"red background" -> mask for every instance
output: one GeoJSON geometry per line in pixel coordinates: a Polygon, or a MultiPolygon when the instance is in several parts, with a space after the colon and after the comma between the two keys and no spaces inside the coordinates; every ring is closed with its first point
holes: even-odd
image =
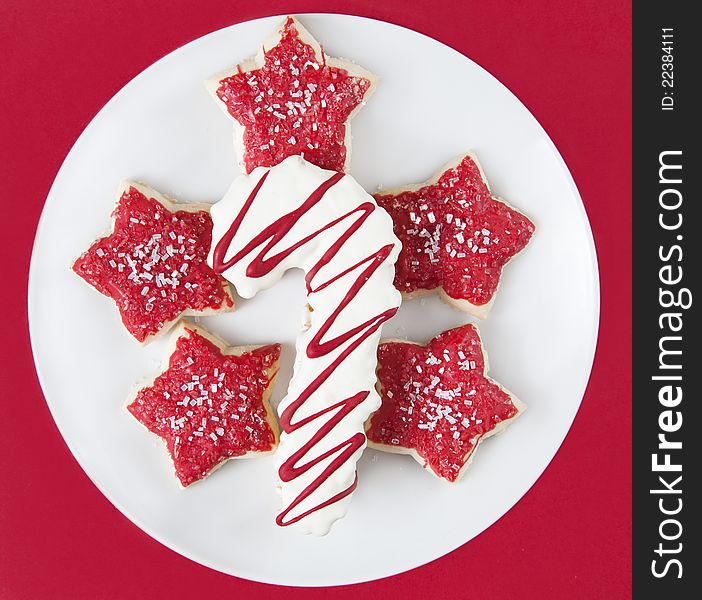
{"type": "Polygon", "coordinates": [[[0,257],[7,280],[2,284],[5,312],[0,349],[0,599],[169,597],[296,598],[404,597],[409,598],[625,598],[631,594],[631,405],[630,349],[631,169],[631,9],[629,1],[483,0],[479,2],[438,2],[434,0],[239,2],[212,0],[153,2],[0,0],[0,179],[3,188],[0,257]],[[188,561],[151,539],[115,510],[86,477],[68,451],[49,415],[33,367],[26,321],[26,282],[35,227],[51,183],[70,147],[96,112],[129,80],[161,56],[202,35],[235,22],[283,12],[344,12],[384,19],[425,33],[467,54],[508,86],[536,116],[558,147],[575,178],[591,220],[600,261],[602,296],[601,332],[593,373],[582,407],[569,434],[550,466],[524,498],[491,528],[455,552],[419,569],[377,582],[343,588],[314,590],[283,589],[232,578],[188,561]]]}

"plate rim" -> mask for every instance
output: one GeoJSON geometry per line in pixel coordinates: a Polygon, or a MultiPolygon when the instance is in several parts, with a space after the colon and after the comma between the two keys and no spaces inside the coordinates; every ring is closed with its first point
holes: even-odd
{"type": "Polygon", "coordinates": [[[601,322],[601,277],[596,243],[585,205],[574,178],[557,147],[544,127],[531,111],[511,89],[487,69],[449,44],[416,29],[378,18],[341,12],[301,12],[296,13],[281,13],[240,20],[207,32],[180,45],[151,63],[128,81],[102,105],[82,130],[66,155],[57,171],[44,201],[33,239],[27,279],[27,324],[34,367],[45,401],[58,432],[85,476],[120,513],[151,538],[166,548],[206,568],[227,575],[265,584],[316,588],[353,585],[388,578],[432,563],[444,557],[483,534],[515,507],[541,478],[559,453],[581,410],[591,378],[597,352],[601,322]],[[112,104],[129,92],[134,85],[165,61],[170,60],[189,46],[216,35],[224,30],[246,23],[267,20],[283,19],[289,14],[302,18],[331,16],[376,22],[394,28],[407,30],[445,48],[471,63],[473,67],[485,73],[505,91],[533,119],[550,149],[576,200],[576,209],[584,227],[593,286],[594,330],[588,341],[587,353],[589,364],[582,388],[578,394],[580,398],[572,419],[555,448],[553,454],[532,484],[498,517],[490,522],[476,535],[447,549],[433,559],[412,561],[408,566],[368,578],[351,577],[336,583],[294,583],[277,581],[237,568],[237,573],[227,572],[205,563],[177,542],[171,541],[166,542],[137,516],[126,508],[100,485],[93,478],[84,466],[84,458],[66,436],[45,391],[45,379],[37,361],[37,345],[33,315],[37,309],[33,301],[36,286],[35,257],[38,240],[46,225],[46,207],[56,188],[65,166],[81,148],[88,134],[112,104]]]}

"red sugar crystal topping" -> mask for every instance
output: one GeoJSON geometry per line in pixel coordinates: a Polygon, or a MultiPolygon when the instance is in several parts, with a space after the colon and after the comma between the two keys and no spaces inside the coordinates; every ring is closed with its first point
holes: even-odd
{"type": "Polygon", "coordinates": [[[156,378],[152,384],[140,390],[128,408],[129,412],[152,432],[164,439],[174,464],[176,474],[184,487],[203,478],[226,459],[241,456],[250,452],[269,452],[276,446],[276,436],[269,424],[267,412],[262,400],[274,374],[273,370],[280,356],[280,344],[270,345],[237,355],[224,355],[216,345],[195,331],[186,329],[185,334],[178,338],[175,351],[170,357],[168,369],[156,378]]]}
{"type": "Polygon", "coordinates": [[[509,394],[484,375],[485,361],[478,332],[471,324],[441,333],[425,346],[410,343],[390,342],[380,344],[378,352],[379,365],[378,379],[382,389],[382,406],[371,418],[367,435],[370,443],[414,450],[435,474],[452,482],[456,481],[462,468],[470,458],[481,439],[491,432],[499,423],[516,416],[519,411],[509,394]]]}
{"type": "Polygon", "coordinates": [[[212,219],[207,211],[188,212],[183,210],[172,213],[157,200],[146,196],[134,187],[130,187],[121,197],[113,214],[114,224],[113,233],[96,241],[73,265],[73,270],[95,288],[116,302],[125,327],[140,342],[157,333],[168,323],[176,319],[186,310],[201,311],[208,309],[223,309],[233,305],[225,280],[214,272],[206,263],[212,237],[212,219]]]}
{"type": "Polygon", "coordinates": [[[247,174],[258,166],[274,166],[290,155],[302,155],[307,161],[330,170],[343,171],[348,151],[345,144],[347,120],[353,111],[363,100],[372,85],[369,79],[349,75],[345,69],[328,65],[322,55],[320,63],[314,47],[302,40],[293,18],[288,18],[282,28],[280,42],[265,52],[263,67],[252,71],[241,72],[221,80],[216,94],[226,106],[229,114],[245,128],[243,161],[247,174]]]}
{"type": "Polygon", "coordinates": [[[392,216],[395,233],[402,242],[403,248],[396,266],[395,286],[403,293],[441,288],[452,298],[466,300],[477,307],[488,303],[496,292],[503,266],[527,245],[535,229],[533,223],[525,216],[492,196],[477,164],[470,156],[466,156],[455,166],[442,173],[436,182],[413,191],[406,191],[395,194],[375,194],[376,201],[392,216]]]}

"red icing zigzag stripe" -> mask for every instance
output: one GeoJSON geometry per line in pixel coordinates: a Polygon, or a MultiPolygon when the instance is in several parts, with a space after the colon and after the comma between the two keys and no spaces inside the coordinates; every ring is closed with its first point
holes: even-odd
{"type": "Polygon", "coordinates": [[[278,472],[283,482],[294,480],[325,459],[335,457],[320,475],[298,495],[296,499],[279,514],[276,521],[280,526],[290,525],[323,508],[338,501],[352,493],[357,483],[356,479],[348,488],[292,519],[285,520],[289,513],[311,494],[365,443],[365,435],[359,432],[312,460],[303,462],[305,456],[342,421],[344,417],[368,397],[369,392],[362,391],[294,423],[295,414],[352,352],[396,313],[396,308],[388,309],[328,341],[321,341],[344,309],[362,289],[377,268],[387,260],[393,248],[392,244],[383,246],[374,253],[315,287],[312,282],[316,274],[327,265],[376,208],[372,202],[363,202],[356,208],[307,236],[298,242],[268,257],[305,213],[322,200],[326,192],[345,176],[341,173],[336,173],[324,182],[295,210],[285,215],[263,230],[230,259],[225,261],[226,253],[245,216],[255,200],[267,177],[267,172],[257,183],[227,232],[215,247],[213,257],[214,271],[221,273],[240,261],[257,248],[262,248],[246,267],[247,276],[257,278],[266,275],[297,249],[306,244],[328,229],[348,219],[352,219],[348,228],[327,250],[306,276],[307,292],[312,293],[323,289],[357,268],[367,264],[358,276],[341,302],[321,327],[307,348],[307,358],[314,359],[323,357],[350,341],[350,343],[328,367],[322,371],[297,399],[291,402],[280,416],[281,428],[288,434],[332,412],[336,411],[305,444],[285,461],[278,472]]]}

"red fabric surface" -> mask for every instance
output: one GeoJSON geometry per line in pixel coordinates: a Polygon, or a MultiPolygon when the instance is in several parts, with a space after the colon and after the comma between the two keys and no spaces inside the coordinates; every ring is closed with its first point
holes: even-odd
{"type": "Polygon", "coordinates": [[[237,2],[215,0],[157,2],[3,0],[0,4],[0,177],[4,187],[0,256],[5,274],[0,369],[2,424],[0,439],[0,598],[81,598],[204,597],[220,594],[235,598],[376,598],[621,598],[630,596],[631,538],[630,214],[631,206],[631,6],[625,1],[486,0],[467,3],[397,0],[237,2]],[[282,589],[228,577],[186,560],[148,537],[113,508],[86,477],[65,446],[48,412],[34,371],[26,321],[26,282],[35,227],[52,180],[75,139],[102,105],[128,81],[162,55],[199,36],[238,21],[283,12],[343,12],[385,19],[428,34],[467,54],[507,85],[537,117],[561,151],[578,185],[591,220],[600,261],[602,292],[601,330],[593,374],[582,407],[569,434],[550,466],[524,498],[491,528],[450,555],[405,574],[358,586],[317,590],[282,589]]]}

